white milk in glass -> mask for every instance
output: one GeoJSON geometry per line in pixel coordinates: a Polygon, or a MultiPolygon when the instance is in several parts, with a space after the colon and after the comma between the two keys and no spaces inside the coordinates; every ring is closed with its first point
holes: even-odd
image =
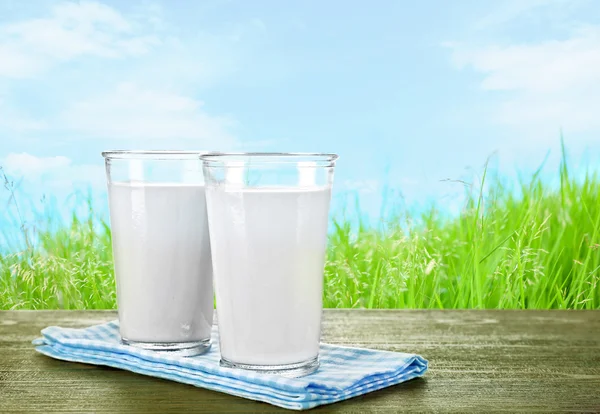
{"type": "Polygon", "coordinates": [[[211,237],[221,352],[222,358],[231,362],[260,365],[277,365],[298,363],[313,359],[318,355],[322,301],[323,277],[331,187],[287,188],[244,188],[233,190],[208,187],[207,202],[211,228],[211,237]]]}
{"type": "Polygon", "coordinates": [[[205,199],[205,188],[200,185],[126,182],[122,183],[111,182],[109,186],[109,192],[113,250],[117,287],[118,307],[121,337],[128,341],[156,343],[189,342],[205,340],[210,337],[213,314],[212,268],[205,199]]]}

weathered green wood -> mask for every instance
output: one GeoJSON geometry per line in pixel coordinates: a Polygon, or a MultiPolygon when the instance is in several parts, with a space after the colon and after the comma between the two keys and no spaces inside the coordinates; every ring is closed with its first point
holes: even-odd
{"type": "MultiPolygon", "coordinates": [[[[600,311],[407,311],[325,310],[324,340],[333,343],[419,353],[430,360],[430,370],[426,377],[344,402],[315,409],[310,412],[421,412],[425,411],[476,412],[554,412],[559,411],[600,412],[600,311]]],[[[44,326],[53,325],[80,327],[113,319],[117,315],[110,311],[0,311],[0,412],[220,412],[282,411],[276,407],[194,387],[107,368],[57,361],[35,353],[30,342],[44,326]]]]}

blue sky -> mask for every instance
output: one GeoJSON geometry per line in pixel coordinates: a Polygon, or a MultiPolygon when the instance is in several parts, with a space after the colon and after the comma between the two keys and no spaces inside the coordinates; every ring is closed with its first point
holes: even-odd
{"type": "MultiPolygon", "coordinates": [[[[358,193],[367,212],[376,217],[384,185],[401,191],[409,205],[434,200],[451,209],[459,205],[462,185],[441,180],[473,177],[493,153],[493,166],[507,175],[536,168],[550,150],[549,169],[557,163],[561,127],[574,160],[586,155],[591,166],[597,165],[600,143],[600,8],[595,0],[401,1],[304,1],[300,2],[224,0],[184,1],[38,1],[0,0],[0,166],[20,183],[20,192],[37,201],[43,193],[56,198],[59,207],[76,188],[90,187],[101,197],[105,193],[102,149],[123,148],[336,152],[340,154],[335,186],[337,194],[358,193]]],[[[0,200],[7,200],[7,191],[2,191],[0,200]]]]}

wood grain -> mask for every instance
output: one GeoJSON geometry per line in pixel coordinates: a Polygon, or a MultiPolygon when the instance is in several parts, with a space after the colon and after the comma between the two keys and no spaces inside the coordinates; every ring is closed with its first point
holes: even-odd
{"type": "MultiPolygon", "coordinates": [[[[326,310],[324,317],[324,341],[332,343],[418,353],[430,360],[430,372],[423,378],[343,402],[315,409],[311,412],[527,412],[600,412],[600,311],[476,311],[326,310]]],[[[113,319],[117,316],[113,311],[1,311],[0,316],[0,412],[257,412],[283,411],[276,407],[194,387],[113,369],[59,361],[37,354],[30,343],[44,326],[80,327],[113,319]]]]}

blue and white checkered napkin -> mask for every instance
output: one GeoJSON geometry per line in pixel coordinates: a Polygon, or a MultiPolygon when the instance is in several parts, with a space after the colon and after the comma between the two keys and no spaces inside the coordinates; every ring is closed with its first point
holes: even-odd
{"type": "Polygon", "coordinates": [[[290,409],[302,410],[343,400],[403,382],[423,375],[427,369],[428,362],[418,355],[338,346],[322,344],[320,350],[320,368],[316,373],[300,378],[290,378],[235,369],[226,368],[219,366],[218,329],[213,326],[212,349],[203,355],[192,357],[180,357],[162,354],[121,344],[117,321],[81,329],[49,327],[42,330],[43,337],[33,341],[37,351],[51,357],[63,360],[114,367],[146,375],[162,378],[263,402],[290,409]]]}

